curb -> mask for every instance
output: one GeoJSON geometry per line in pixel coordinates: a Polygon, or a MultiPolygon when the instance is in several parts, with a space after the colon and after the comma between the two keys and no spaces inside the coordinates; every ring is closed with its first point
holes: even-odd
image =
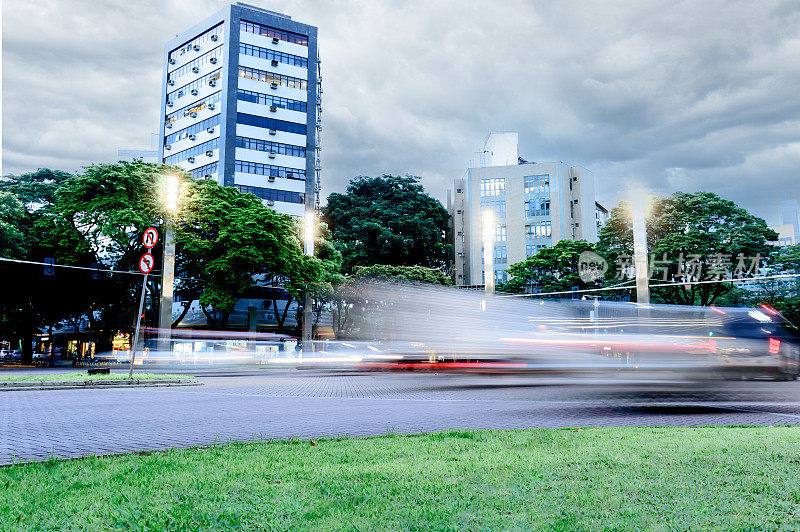
{"type": "Polygon", "coordinates": [[[102,380],[70,381],[36,381],[14,382],[0,382],[0,391],[76,389],[90,388],[147,387],[188,386],[193,386],[202,385],[202,383],[194,379],[157,379],[159,380],[135,379],[131,380],[125,379],[123,380],[102,380]]]}

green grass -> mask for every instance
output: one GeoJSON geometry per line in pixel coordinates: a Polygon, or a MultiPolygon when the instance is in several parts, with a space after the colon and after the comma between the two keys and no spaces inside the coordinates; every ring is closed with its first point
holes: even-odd
{"type": "MultiPolygon", "coordinates": [[[[36,382],[59,381],[86,381],[109,380],[123,380],[128,378],[128,373],[117,373],[88,375],[86,371],[77,371],[68,373],[26,374],[25,373],[0,375],[0,382],[36,382]]],[[[194,377],[187,375],[157,374],[150,373],[134,373],[132,378],[142,380],[184,379],[193,379],[194,377]]]]}
{"type": "Polygon", "coordinates": [[[17,465],[0,469],[0,529],[133,529],[137,530],[280,529],[406,529],[411,530],[560,529],[692,530],[703,529],[800,529],[800,427],[725,427],[721,428],[625,428],[572,430],[454,431],[430,435],[321,440],[315,445],[300,441],[224,445],[207,448],[17,465]]]}

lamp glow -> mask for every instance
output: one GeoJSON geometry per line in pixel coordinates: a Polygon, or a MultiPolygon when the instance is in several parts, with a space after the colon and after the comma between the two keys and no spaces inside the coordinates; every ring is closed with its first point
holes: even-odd
{"type": "Polygon", "coordinates": [[[315,213],[312,211],[306,211],[304,222],[304,232],[305,254],[314,256],[315,219],[315,213]]]}
{"type": "Polygon", "coordinates": [[[178,200],[180,184],[179,176],[170,174],[166,176],[165,189],[165,204],[168,211],[173,212],[177,210],[178,206],[178,200]]]}

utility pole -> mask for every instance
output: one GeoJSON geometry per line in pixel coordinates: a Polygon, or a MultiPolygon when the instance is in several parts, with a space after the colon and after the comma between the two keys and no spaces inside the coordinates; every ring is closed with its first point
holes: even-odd
{"type": "Polygon", "coordinates": [[[490,208],[483,211],[483,226],[482,235],[483,245],[484,279],[485,294],[489,296],[494,294],[495,285],[493,257],[494,253],[494,242],[495,232],[494,213],[490,208]]]}
{"type": "MultiPolygon", "coordinates": [[[[303,351],[310,353],[312,350],[312,300],[310,288],[306,288],[304,296],[303,319],[302,339],[303,345],[303,351]]],[[[314,257],[315,215],[314,210],[308,209],[305,214],[304,225],[304,250],[305,254],[314,257]]]]}
{"type": "Polygon", "coordinates": [[[171,333],[174,290],[175,248],[174,215],[177,210],[180,184],[180,178],[176,175],[167,175],[165,179],[165,208],[164,221],[164,251],[162,261],[162,290],[159,317],[159,337],[158,346],[159,351],[171,351],[171,333]]]}
{"type": "Polygon", "coordinates": [[[649,281],[649,270],[647,248],[646,221],[645,217],[647,197],[642,190],[638,190],[633,192],[631,199],[632,213],[633,242],[634,246],[634,263],[636,279],[637,302],[641,304],[650,304],[649,281]]]}

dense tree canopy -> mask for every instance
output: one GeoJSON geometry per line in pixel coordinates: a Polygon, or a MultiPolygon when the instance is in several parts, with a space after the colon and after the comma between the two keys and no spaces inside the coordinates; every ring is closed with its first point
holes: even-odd
{"type": "MultiPolygon", "coordinates": [[[[768,257],[773,248],[768,243],[777,239],[777,234],[766,226],[765,222],[734,203],[709,192],[690,193],[677,192],[667,197],[657,197],[652,200],[647,221],[647,239],[652,271],[652,282],[667,282],[684,283],[720,278],[729,273],[751,274],[757,271],[762,259],[768,257]]],[[[633,246],[630,210],[624,203],[612,210],[608,223],[601,229],[598,248],[612,266],[607,275],[612,278],[619,273],[618,265],[631,258],[633,246]]],[[[721,295],[731,290],[730,283],[710,283],[706,284],[678,284],[674,287],[652,289],[654,301],[678,304],[712,304],[721,295]]]]}
{"type": "Polygon", "coordinates": [[[439,269],[416,266],[369,265],[371,266],[359,266],[355,267],[353,275],[354,279],[377,279],[423,283],[445,285],[452,285],[451,278],[439,269]]]}
{"type": "Polygon", "coordinates": [[[379,177],[357,177],[351,181],[345,194],[334,193],[329,196],[327,205],[324,209],[324,218],[343,257],[345,271],[350,272],[356,266],[365,266],[377,264],[405,266],[445,267],[447,259],[447,249],[444,238],[450,216],[441,203],[424,192],[418,177],[408,176],[404,177],[386,175],[379,177]]]}
{"type": "MultiPolygon", "coordinates": [[[[180,174],[180,169],[137,161],[88,166],[79,176],[46,170],[0,180],[0,251],[4,257],[15,257],[37,262],[50,258],[58,264],[136,272],[138,259],[144,250],[140,235],[149,225],[158,228],[162,236],[165,213],[163,185],[167,174],[180,174]]],[[[225,317],[240,296],[253,286],[280,283],[280,289],[293,295],[319,281],[325,261],[305,256],[300,245],[300,223],[267,207],[254,196],[207,181],[196,181],[183,177],[181,205],[176,217],[177,291],[189,299],[197,299],[225,317]]],[[[87,318],[101,350],[108,349],[112,333],[131,329],[142,278],[136,275],[56,268],[54,275],[44,275],[42,266],[1,263],[2,274],[16,281],[3,293],[0,337],[24,336],[23,346],[28,346],[35,328],[80,315],[87,318]]],[[[157,273],[149,277],[148,323],[155,323],[161,280],[157,273]]],[[[163,237],[152,251],[157,264],[161,263],[163,237]]]]}
{"type": "Polygon", "coordinates": [[[555,292],[570,291],[576,286],[582,289],[597,287],[597,283],[593,282],[587,283],[582,280],[579,274],[579,259],[582,253],[588,251],[595,251],[593,244],[583,241],[561,240],[552,247],[542,248],[534,255],[521,262],[511,265],[507,271],[512,276],[509,281],[498,287],[499,291],[515,293],[524,293],[531,285],[542,292],[555,292]]]}

